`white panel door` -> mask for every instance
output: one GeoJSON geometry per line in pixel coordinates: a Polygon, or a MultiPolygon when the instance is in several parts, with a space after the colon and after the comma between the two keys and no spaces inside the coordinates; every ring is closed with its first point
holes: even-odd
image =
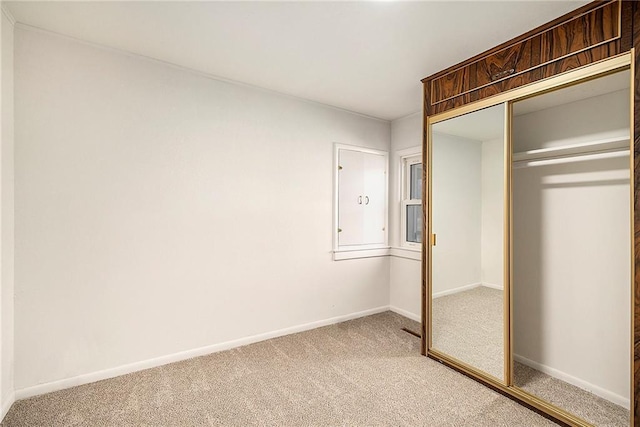
{"type": "Polygon", "coordinates": [[[364,177],[363,202],[364,208],[363,231],[363,237],[362,244],[385,244],[385,238],[386,198],[386,158],[382,155],[367,153],[363,153],[364,161],[364,177]]]}
{"type": "Polygon", "coordinates": [[[338,234],[338,244],[342,246],[363,244],[364,198],[363,199],[364,181],[364,153],[356,151],[340,149],[338,163],[340,167],[338,175],[338,226],[341,231],[338,234]]]}

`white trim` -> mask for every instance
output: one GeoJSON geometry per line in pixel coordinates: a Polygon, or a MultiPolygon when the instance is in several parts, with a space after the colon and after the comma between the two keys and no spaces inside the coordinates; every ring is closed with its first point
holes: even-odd
{"type": "Polygon", "coordinates": [[[404,149],[395,151],[396,155],[400,158],[408,157],[422,154],[422,146],[418,145],[419,146],[414,146],[404,149]]]}
{"type": "Polygon", "coordinates": [[[399,233],[400,239],[400,247],[411,249],[422,249],[422,243],[411,242],[407,240],[406,220],[407,206],[412,205],[422,205],[422,199],[410,199],[408,194],[410,186],[410,166],[416,164],[422,164],[422,146],[414,146],[396,152],[400,164],[398,180],[399,184],[400,206],[399,216],[400,228],[399,233]],[[410,158],[418,157],[415,161],[409,161],[410,158]]]}
{"type": "Polygon", "coordinates": [[[404,247],[390,247],[382,246],[378,248],[368,248],[360,249],[356,247],[349,247],[349,249],[342,249],[333,251],[334,261],[361,258],[372,257],[391,256],[418,261],[421,261],[421,250],[404,247]]]}
{"type": "Polygon", "coordinates": [[[388,305],[353,313],[339,316],[273,331],[203,347],[180,352],[99,371],[19,389],[15,391],[15,399],[19,400],[64,389],[115,377],[192,358],[239,347],[278,337],[301,332],[387,311],[389,311],[388,305]]]}
{"type": "Polygon", "coordinates": [[[411,180],[410,171],[410,167],[414,165],[422,165],[422,158],[421,153],[415,153],[417,154],[412,154],[400,156],[401,168],[401,178],[402,182],[401,189],[401,201],[420,201],[421,203],[421,198],[417,199],[411,199],[409,194],[410,190],[411,180]]]}
{"type": "Polygon", "coordinates": [[[391,247],[385,244],[368,244],[366,245],[346,245],[342,246],[338,249],[334,250],[334,252],[340,252],[361,251],[373,250],[384,249],[388,249],[391,247]]]}
{"type": "Polygon", "coordinates": [[[362,258],[377,257],[387,256],[390,255],[390,247],[384,247],[382,248],[353,249],[347,250],[337,250],[333,252],[334,261],[362,258]]]}
{"type": "Polygon", "coordinates": [[[2,12],[5,16],[10,22],[12,26],[15,26],[16,25],[16,21],[14,17],[10,11],[6,8],[4,4],[0,7],[2,11],[2,12]]]}
{"type": "Polygon", "coordinates": [[[391,247],[389,255],[391,256],[413,260],[420,261],[422,260],[422,252],[420,248],[398,247],[391,247]]]}
{"type": "Polygon", "coordinates": [[[205,78],[256,90],[275,95],[304,102],[309,104],[316,105],[351,114],[368,119],[384,123],[391,123],[391,120],[372,116],[332,105],[270,89],[215,75],[163,60],[117,48],[85,40],[53,31],[20,22],[16,22],[16,27],[27,30],[50,34],[62,38],[75,41],[93,47],[125,55],[130,57],[134,57],[153,62],[176,69],[200,76],[205,78]]]}
{"type": "MultiPolygon", "coordinates": [[[[0,411],[0,423],[3,421],[6,415],[15,401],[16,400],[14,391],[11,391],[6,401],[1,402],[0,411]]],[[[15,28],[16,21],[12,13],[8,10],[4,4],[0,5],[1,12],[8,20],[10,25],[15,28]]],[[[1,348],[1,342],[0,345],[1,348]]]]}
{"type": "Polygon", "coordinates": [[[543,373],[551,376],[570,384],[592,393],[602,398],[628,409],[630,408],[630,399],[600,387],[578,378],[572,376],[556,369],[531,360],[519,355],[514,354],[514,360],[530,367],[543,373]]]}
{"type": "Polygon", "coordinates": [[[418,206],[422,207],[422,201],[414,199],[403,199],[400,204],[400,227],[401,239],[400,244],[402,248],[408,249],[421,250],[423,244],[407,240],[407,216],[408,206],[418,206]]]}
{"type": "Polygon", "coordinates": [[[435,293],[433,293],[432,298],[433,299],[462,292],[476,288],[482,286],[482,283],[474,283],[472,284],[466,285],[451,289],[435,293]]]}
{"type": "Polygon", "coordinates": [[[492,289],[503,290],[504,290],[504,286],[495,284],[483,282],[482,285],[483,287],[487,287],[492,289]]]}
{"type": "Polygon", "coordinates": [[[389,309],[391,311],[412,320],[419,322],[421,322],[421,316],[395,306],[390,306],[389,309]]]}
{"type": "Polygon", "coordinates": [[[388,152],[386,151],[372,148],[363,146],[346,144],[334,142],[335,149],[337,154],[339,149],[349,150],[354,151],[366,153],[379,155],[383,156],[388,157],[388,152]]]}
{"type": "Polygon", "coordinates": [[[7,400],[8,401],[3,402],[2,405],[0,415],[0,421],[1,423],[8,412],[15,401],[16,400],[16,396],[14,392],[12,392],[7,400]]]}
{"type": "Polygon", "coordinates": [[[471,290],[480,287],[485,287],[498,290],[504,290],[503,287],[495,284],[487,283],[482,283],[478,282],[480,283],[475,283],[458,287],[451,289],[435,293],[433,293],[432,299],[435,299],[441,297],[471,290]]]}

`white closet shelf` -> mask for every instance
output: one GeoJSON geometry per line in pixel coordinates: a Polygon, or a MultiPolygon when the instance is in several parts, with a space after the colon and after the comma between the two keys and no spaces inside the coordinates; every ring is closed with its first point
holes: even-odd
{"type": "Polygon", "coordinates": [[[556,159],[580,155],[587,155],[614,152],[629,150],[630,146],[630,136],[621,137],[604,139],[597,141],[586,143],[561,146],[532,150],[523,152],[513,153],[512,158],[513,162],[521,162],[535,160],[541,160],[556,159]]]}

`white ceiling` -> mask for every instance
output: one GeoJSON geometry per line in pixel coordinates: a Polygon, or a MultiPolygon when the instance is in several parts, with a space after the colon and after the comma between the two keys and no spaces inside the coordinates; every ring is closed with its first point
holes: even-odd
{"type": "Polygon", "coordinates": [[[432,125],[432,132],[437,133],[451,135],[482,142],[502,138],[504,137],[504,130],[505,108],[504,104],[499,104],[494,106],[475,111],[467,114],[436,123],[432,125]]]}
{"type": "Polygon", "coordinates": [[[2,2],[18,22],[168,62],[223,78],[253,85],[383,119],[390,120],[421,110],[421,88],[420,79],[516,36],[582,5],[588,1],[414,2],[377,1],[373,2],[199,2],[186,1],[98,2],[2,2]]]}

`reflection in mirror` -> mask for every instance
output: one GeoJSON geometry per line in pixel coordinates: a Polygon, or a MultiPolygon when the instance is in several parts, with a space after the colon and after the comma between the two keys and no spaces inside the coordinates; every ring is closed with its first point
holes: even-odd
{"type": "Polygon", "coordinates": [[[514,385],[597,426],[629,426],[631,278],[629,126],[630,74],[625,71],[517,102],[513,106],[513,235],[512,272],[514,385]]]}
{"type": "Polygon", "coordinates": [[[417,243],[422,243],[422,205],[407,205],[406,211],[407,219],[406,217],[407,231],[406,229],[407,236],[406,238],[408,242],[417,243]]]}
{"type": "Polygon", "coordinates": [[[431,159],[432,169],[432,233],[437,236],[436,243],[432,248],[432,274],[431,347],[504,381],[504,330],[503,277],[504,253],[503,249],[504,209],[504,127],[505,106],[502,104],[437,123],[431,127],[432,143],[431,159]]]}

